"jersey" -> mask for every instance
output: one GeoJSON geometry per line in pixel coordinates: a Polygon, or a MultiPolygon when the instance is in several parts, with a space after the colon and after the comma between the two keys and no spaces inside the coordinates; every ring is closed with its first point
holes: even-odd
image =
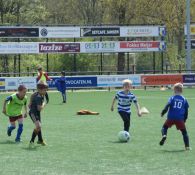
{"type": "Polygon", "coordinates": [[[66,78],[63,76],[60,77],[60,78],[55,81],[55,84],[58,90],[58,91],[63,92],[66,90],[66,78]]]}
{"type": "Polygon", "coordinates": [[[118,101],[118,111],[123,111],[129,113],[131,113],[131,111],[130,107],[132,102],[137,103],[137,99],[133,93],[129,92],[127,94],[123,91],[118,91],[116,94],[115,99],[119,100],[118,101]]]}
{"type": "Polygon", "coordinates": [[[16,93],[12,95],[8,97],[7,96],[6,103],[7,101],[6,108],[6,114],[11,117],[16,117],[20,115],[22,115],[22,111],[23,105],[24,107],[27,103],[27,96],[26,96],[22,99],[20,99],[16,93]]]}
{"type": "Polygon", "coordinates": [[[41,106],[43,104],[44,100],[44,96],[42,96],[37,92],[36,91],[33,95],[32,93],[31,100],[30,113],[37,114],[35,115],[40,115],[40,111],[38,110],[38,106],[41,106]]]}
{"type": "Polygon", "coordinates": [[[184,120],[185,114],[189,107],[188,101],[181,95],[177,95],[170,97],[168,101],[167,105],[169,108],[169,109],[168,113],[167,118],[173,120],[184,120]]]}

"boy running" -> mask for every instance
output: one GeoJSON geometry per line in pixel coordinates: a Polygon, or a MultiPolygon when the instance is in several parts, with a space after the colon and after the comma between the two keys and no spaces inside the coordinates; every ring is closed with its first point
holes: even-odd
{"type": "Polygon", "coordinates": [[[191,149],[189,145],[189,139],[185,124],[186,121],[188,117],[188,110],[189,106],[188,102],[184,96],[182,96],[183,86],[181,83],[176,83],[174,86],[174,94],[173,96],[169,98],[168,102],[164,109],[163,109],[161,113],[161,118],[168,111],[167,119],[164,124],[162,128],[162,138],[159,144],[162,146],[164,143],[167,137],[167,132],[168,128],[171,128],[174,124],[178,130],[180,130],[183,136],[183,140],[185,145],[185,149],[188,150],[190,150],[191,149]]]}
{"type": "Polygon", "coordinates": [[[29,114],[32,120],[35,125],[35,128],[32,134],[31,140],[30,141],[30,145],[28,146],[33,147],[34,145],[34,141],[37,135],[38,135],[38,141],[37,143],[42,145],[45,146],[46,144],[43,139],[42,137],[41,124],[41,112],[45,106],[44,99],[44,97],[46,93],[48,87],[47,84],[43,83],[38,83],[37,86],[37,92],[31,95],[30,109],[29,114]]]}
{"type": "Polygon", "coordinates": [[[134,103],[136,107],[138,116],[141,116],[140,107],[134,94],[130,92],[131,87],[132,83],[131,80],[126,79],[126,80],[123,81],[123,90],[118,92],[117,93],[113,99],[111,107],[111,111],[115,110],[114,109],[114,105],[116,100],[118,100],[118,112],[120,115],[124,123],[124,131],[125,131],[129,132],[130,122],[131,109],[130,108],[132,102],[134,102],[134,103]]]}
{"type": "Polygon", "coordinates": [[[23,131],[23,119],[27,117],[27,97],[26,95],[27,89],[24,85],[20,85],[18,88],[18,92],[13,94],[10,96],[8,96],[4,102],[3,106],[3,110],[2,112],[9,117],[10,124],[9,125],[7,131],[7,135],[10,136],[11,136],[12,131],[16,128],[16,126],[15,122],[18,121],[18,127],[17,134],[15,140],[15,141],[19,143],[21,140],[21,135],[23,131]],[[24,108],[25,111],[23,116],[22,112],[23,114],[22,110],[24,106],[24,108]]]}

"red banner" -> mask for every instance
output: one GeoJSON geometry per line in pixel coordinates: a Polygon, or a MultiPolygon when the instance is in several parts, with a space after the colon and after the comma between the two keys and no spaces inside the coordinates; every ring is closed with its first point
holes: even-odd
{"type": "Polygon", "coordinates": [[[130,41],[128,42],[120,42],[120,48],[159,48],[160,44],[160,42],[158,41],[136,41],[134,42],[130,41]]]}
{"type": "Polygon", "coordinates": [[[183,76],[181,75],[145,75],[141,76],[141,84],[144,85],[172,85],[179,82],[182,83],[183,83],[183,76]]]}
{"type": "Polygon", "coordinates": [[[40,43],[39,46],[39,53],[73,53],[80,52],[80,43],[40,43]]]}

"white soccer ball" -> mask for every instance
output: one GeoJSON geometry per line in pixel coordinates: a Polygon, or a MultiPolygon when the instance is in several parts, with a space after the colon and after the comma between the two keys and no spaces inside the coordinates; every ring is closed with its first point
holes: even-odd
{"type": "Polygon", "coordinates": [[[120,131],[118,134],[118,138],[120,142],[128,142],[130,140],[130,136],[129,132],[125,131],[120,131]]]}

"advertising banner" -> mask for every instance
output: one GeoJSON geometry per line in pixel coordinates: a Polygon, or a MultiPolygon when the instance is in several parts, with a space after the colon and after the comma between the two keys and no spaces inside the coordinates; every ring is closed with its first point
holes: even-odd
{"type": "Polygon", "coordinates": [[[81,37],[99,37],[103,36],[101,37],[106,36],[120,36],[120,27],[82,27],[81,30],[81,37]]]}
{"type": "Polygon", "coordinates": [[[39,37],[39,28],[37,27],[0,27],[0,38],[34,38],[39,37]]]}
{"type": "MultiPolygon", "coordinates": [[[[191,35],[195,35],[195,24],[191,24],[190,27],[190,33],[191,35]]],[[[184,28],[184,32],[186,36],[187,34],[187,26],[185,24],[184,28]]]]}
{"type": "MultiPolygon", "coordinates": [[[[191,40],[191,49],[195,49],[195,40],[191,40]]],[[[185,41],[185,49],[187,49],[187,41],[185,41]]]]}
{"type": "Polygon", "coordinates": [[[80,52],[80,43],[39,43],[39,53],[73,53],[80,52]]]}
{"type": "Polygon", "coordinates": [[[39,27],[39,37],[42,38],[80,38],[80,27],[39,27]]]}
{"type": "Polygon", "coordinates": [[[0,42],[0,54],[22,54],[35,53],[35,54],[39,53],[38,43],[32,43],[28,42],[22,43],[6,42],[0,42]]]}
{"type": "MultiPolygon", "coordinates": [[[[97,87],[97,77],[95,76],[73,76],[71,77],[67,76],[66,79],[66,87],[69,88],[84,88],[97,87]]],[[[50,77],[54,80],[52,81],[48,81],[49,88],[56,88],[55,81],[60,77],[50,77]]]]}
{"type": "Polygon", "coordinates": [[[154,51],[152,52],[157,51],[164,51],[166,49],[166,45],[164,41],[121,41],[120,44],[120,51],[127,52],[143,52],[154,51]]]}
{"type": "Polygon", "coordinates": [[[151,37],[166,36],[166,28],[162,26],[121,26],[120,29],[120,36],[123,37],[151,37]]]}
{"type": "Polygon", "coordinates": [[[0,78],[0,90],[4,90],[5,88],[5,79],[4,78],[0,78]]]}
{"type": "Polygon", "coordinates": [[[152,85],[150,86],[157,85],[172,85],[179,82],[182,83],[183,83],[183,76],[181,75],[144,75],[142,76],[141,77],[141,83],[143,86],[152,85]]]}
{"type": "Polygon", "coordinates": [[[81,43],[81,53],[94,53],[109,52],[117,52],[118,50],[118,44],[120,43],[113,41],[114,42],[110,41],[111,42],[107,41],[109,42],[85,42],[81,43]]]}
{"type": "Polygon", "coordinates": [[[195,84],[195,74],[185,74],[187,75],[183,75],[183,83],[186,84],[195,84]]]}
{"type": "Polygon", "coordinates": [[[15,90],[17,89],[19,85],[24,85],[29,89],[36,89],[36,77],[19,77],[7,78],[6,76],[5,81],[5,90],[15,90]]]}
{"type": "Polygon", "coordinates": [[[140,86],[141,84],[141,76],[139,75],[100,75],[98,76],[97,77],[97,86],[100,87],[122,87],[122,81],[126,79],[129,79],[134,83],[131,85],[136,86],[140,86]]]}

